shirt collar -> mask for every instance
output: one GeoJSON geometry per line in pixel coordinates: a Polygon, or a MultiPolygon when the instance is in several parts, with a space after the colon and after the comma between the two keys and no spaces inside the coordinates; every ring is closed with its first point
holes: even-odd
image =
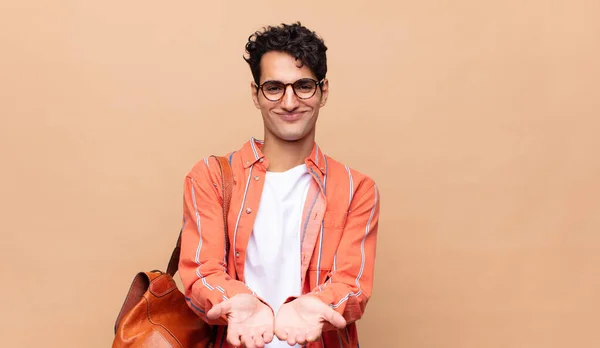
{"type": "MultiPolygon", "coordinates": [[[[262,163],[267,160],[261,150],[262,146],[264,145],[264,141],[252,138],[247,142],[245,143],[241,150],[242,159],[244,168],[248,168],[258,162],[262,163]]],[[[321,150],[317,143],[315,141],[310,156],[305,160],[310,162],[324,174],[326,171],[326,161],[325,154],[321,150]]]]}

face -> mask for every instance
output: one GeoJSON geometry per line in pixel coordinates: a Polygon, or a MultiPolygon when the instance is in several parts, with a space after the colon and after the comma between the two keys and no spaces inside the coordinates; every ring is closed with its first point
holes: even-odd
{"type": "MultiPolygon", "coordinates": [[[[315,127],[320,108],[325,105],[328,93],[328,81],[325,80],[310,99],[301,99],[296,96],[291,85],[287,86],[284,96],[278,101],[269,101],[255,85],[251,82],[252,95],[255,106],[261,111],[265,130],[265,139],[276,138],[286,141],[297,141],[310,137],[314,138],[315,127]]],[[[293,83],[300,79],[307,78],[318,79],[306,65],[299,67],[299,62],[289,54],[281,52],[271,51],[263,55],[261,62],[261,71],[260,84],[273,80],[285,83],[293,83]]]]}

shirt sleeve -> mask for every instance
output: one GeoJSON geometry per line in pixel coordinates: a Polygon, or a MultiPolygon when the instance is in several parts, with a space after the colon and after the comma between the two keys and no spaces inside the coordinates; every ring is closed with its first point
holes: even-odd
{"type": "MultiPolygon", "coordinates": [[[[361,318],[372,292],[379,216],[379,190],[373,181],[369,180],[358,187],[355,197],[351,203],[348,215],[340,243],[337,249],[333,269],[325,281],[314,289],[310,294],[315,295],[342,315],[349,324],[361,318]]],[[[331,324],[324,326],[324,331],[334,329],[331,324]]]]}
{"type": "Polygon", "coordinates": [[[183,221],[179,270],[188,306],[209,324],[214,325],[226,325],[228,319],[224,316],[216,320],[208,320],[206,314],[214,305],[241,293],[254,294],[244,283],[230,277],[227,273],[227,260],[223,216],[223,212],[220,171],[210,171],[208,165],[218,167],[217,161],[211,157],[208,161],[200,161],[185,178],[184,187],[183,221]]]}

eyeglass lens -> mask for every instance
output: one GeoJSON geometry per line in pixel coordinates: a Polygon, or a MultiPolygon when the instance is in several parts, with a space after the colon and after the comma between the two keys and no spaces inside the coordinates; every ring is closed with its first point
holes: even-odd
{"type": "MultiPolygon", "coordinates": [[[[314,80],[310,79],[300,79],[292,84],[295,95],[302,99],[307,99],[312,97],[316,93],[317,84],[314,80]]],[[[282,98],[285,93],[286,88],[285,84],[279,81],[268,81],[262,85],[262,90],[266,98],[273,101],[276,101],[282,98]]]]}

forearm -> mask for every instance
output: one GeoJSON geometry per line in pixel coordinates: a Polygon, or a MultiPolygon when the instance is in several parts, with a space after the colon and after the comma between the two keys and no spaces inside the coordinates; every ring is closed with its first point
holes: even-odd
{"type": "MultiPolygon", "coordinates": [[[[192,266],[188,271],[184,270],[180,272],[184,284],[190,284],[186,289],[185,293],[188,304],[203,320],[212,325],[227,325],[227,318],[224,316],[216,320],[210,320],[206,317],[206,313],[215,305],[221,302],[229,299],[238,294],[254,294],[243,282],[233,279],[226,273],[222,269],[199,277],[195,270],[197,268],[192,266]]],[[[204,272],[211,265],[202,265],[205,267],[200,267],[204,272]]]]}
{"type": "Polygon", "coordinates": [[[355,199],[351,205],[342,237],[336,253],[333,269],[324,282],[311,291],[311,294],[316,296],[343,316],[349,324],[361,318],[372,293],[374,274],[379,215],[379,196],[377,188],[374,184],[360,187],[355,199]]]}
{"type": "Polygon", "coordinates": [[[316,294],[321,300],[330,306],[344,317],[347,322],[350,323],[359,320],[362,316],[369,298],[363,292],[345,284],[337,283],[339,284],[332,284],[316,294]]]}
{"type": "MultiPolygon", "coordinates": [[[[208,322],[206,314],[213,306],[238,294],[244,293],[253,294],[243,283],[230,277],[227,273],[226,231],[224,221],[222,199],[223,195],[219,185],[212,184],[221,181],[220,175],[208,171],[208,163],[200,161],[185,178],[184,187],[183,221],[179,270],[188,304],[199,316],[208,322]]],[[[209,324],[226,325],[226,318],[221,318],[209,324]]]]}

